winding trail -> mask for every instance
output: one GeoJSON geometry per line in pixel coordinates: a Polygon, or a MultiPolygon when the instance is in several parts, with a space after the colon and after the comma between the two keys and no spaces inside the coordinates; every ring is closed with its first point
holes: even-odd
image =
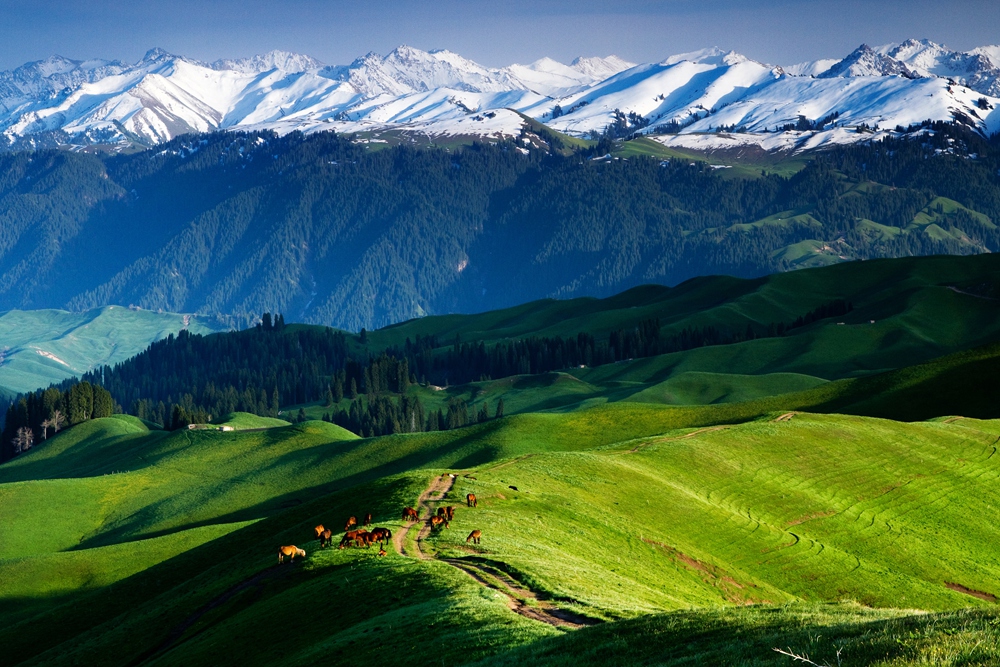
{"type": "Polygon", "coordinates": [[[558,607],[545,600],[540,599],[539,594],[533,591],[506,572],[503,564],[479,557],[455,558],[438,558],[425,553],[421,548],[421,542],[430,534],[431,528],[427,520],[435,514],[438,505],[455,484],[455,476],[443,475],[436,478],[420,496],[417,503],[419,522],[412,522],[394,534],[393,544],[398,554],[423,560],[436,560],[450,565],[466,574],[479,584],[504,594],[509,608],[519,615],[563,629],[574,629],[603,622],[558,607]],[[407,548],[406,537],[413,526],[419,526],[417,535],[413,543],[412,554],[407,548]]]}

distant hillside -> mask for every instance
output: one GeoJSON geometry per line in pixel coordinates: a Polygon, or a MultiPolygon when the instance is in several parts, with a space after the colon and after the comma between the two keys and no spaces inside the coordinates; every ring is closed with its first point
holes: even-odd
{"type": "Polygon", "coordinates": [[[101,366],[119,363],[142,351],[151,343],[183,330],[203,335],[228,328],[214,319],[189,315],[132,310],[122,307],[110,306],[77,313],[55,310],[9,311],[0,315],[0,387],[14,393],[29,391],[81,375],[101,366]]]}
{"type": "Polygon", "coordinates": [[[403,146],[373,150],[334,135],[219,134],[178,139],[153,152],[107,158],[69,153],[25,153],[0,156],[0,308],[86,310],[112,303],[172,312],[223,313],[246,325],[265,312],[283,312],[289,320],[323,324],[359,331],[429,314],[483,312],[547,297],[607,296],[644,283],[678,284],[693,277],[716,274],[750,277],[859,259],[934,254],[973,254],[1000,250],[1000,188],[997,144],[947,125],[929,127],[917,138],[835,149],[780,167],[746,157],[727,170],[702,155],[697,161],[644,140],[624,146],[613,157],[589,160],[586,153],[552,154],[546,141],[572,149],[552,132],[528,141],[418,150],[403,146]]]}
{"type": "MultiPolygon", "coordinates": [[[[266,315],[264,323],[250,330],[205,336],[187,333],[154,343],[130,360],[97,368],[83,379],[106,387],[116,402],[135,415],[172,429],[238,411],[287,420],[327,419],[363,436],[443,430],[517,413],[576,410],[611,401],[720,406],[695,421],[701,423],[746,419],[772,410],[801,409],[920,419],[958,413],[990,418],[997,414],[996,392],[980,370],[993,367],[983,359],[975,372],[951,372],[933,382],[952,382],[943,399],[901,401],[906,383],[887,373],[974,348],[987,349],[1000,338],[1000,255],[944,256],[855,262],[746,280],[722,276],[697,278],[676,287],[643,286],[606,299],[545,300],[477,315],[427,317],[359,335],[311,325],[287,325],[266,315]]],[[[38,398],[18,407],[7,419],[4,446],[22,424],[39,430],[51,400],[38,398]]],[[[941,392],[920,389],[928,397],[941,392]]]]}

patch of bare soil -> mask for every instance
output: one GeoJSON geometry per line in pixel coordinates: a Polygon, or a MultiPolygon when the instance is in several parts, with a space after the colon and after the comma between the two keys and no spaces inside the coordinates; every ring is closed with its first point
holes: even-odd
{"type": "Polygon", "coordinates": [[[945,586],[951,590],[975,597],[992,603],[997,603],[999,599],[995,595],[981,591],[975,590],[953,582],[945,582],[945,586]]]}

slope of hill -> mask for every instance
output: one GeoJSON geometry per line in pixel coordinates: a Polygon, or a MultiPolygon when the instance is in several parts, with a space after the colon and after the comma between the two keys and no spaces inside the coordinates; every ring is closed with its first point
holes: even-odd
{"type": "MultiPolygon", "coordinates": [[[[509,143],[474,146],[460,151],[395,148],[372,152],[338,136],[217,135],[176,141],[159,152],[112,158],[60,153],[17,154],[0,160],[0,201],[5,212],[0,260],[0,307],[88,309],[114,303],[175,312],[226,313],[245,325],[264,312],[283,312],[290,319],[360,330],[432,313],[485,311],[544,297],[605,296],[649,282],[676,284],[698,275],[721,273],[745,277],[854,259],[946,253],[968,254],[1000,250],[996,146],[945,125],[923,140],[901,140],[829,151],[789,178],[773,175],[739,178],[686,159],[627,158],[586,161],[509,143]]],[[[554,147],[559,137],[539,127],[533,139],[554,147]]]]}
{"type": "MultiPolygon", "coordinates": [[[[0,630],[11,664],[60,659],[123,665],[154,657],[162,664],[201,663],[225,644],[229,657],[263,665],[279,654],[307,660],[319,655],[356,665],[376,654],[366,635],[391,627],[414,641],[414,648],[393,657],[400,665],[426,661],[426,648],[457,663],[486,658],[558,633],[549,626],[511,612],[509,596],[524,595],[529,607],[562,609],[575,622],[635,618],[620,625],[579,630],[555,645],[571,653],[603,644],[614,627],[637,641],[657,627],[689,637],[688,651],[770,651],[769,640],[816,653],[841,647],[858,658],[891,644],[890,655],[913,655],[948,637],[934,632],[913,637],[913,628],[958,624],[968,636],[989,636],[995,568],[982,552],[996,539],[994,523],[981,521],[997,502],[993,481],[998,473],[989,445],[1000,432],[996,423],[971,421],[907,424],[856,417],[794,415],[721,428],[671,431],[670,408],[633,407],[625,420],[620,407],[580,413],[506,419],[497,425],[439,434],[350,441],[313,423],[252,434],[176,433],[140,446],[118,475],[81,467],[106,425],[95,422],[87,433],[59,435],[84,448],[76,455],[63,446],[60,480],[42,481],[44,446],[1,468],[6,536],[0,569],[40,573],[37,577],[3,577],[0,594],[23,611],[0,630]],[[460,472],[442,502],[457,505],[468,491],[479,496],[479,508],[458,507],[450,529],[419,536],[411,529],[398,543],[406,552],[380,559],[362,549],[322,551],[312,539],[312,525],[371,510],[379,524],[402,532],[398,508],[425,497],[421,512],[436,505],[423,491],[443,467],[460,472]],[[799,607],[727,611],[733,605],[849,600],[888,610],[879,612],[851,607],[799,607]],[[303,545],[308,553],[304,566],[273,566],[275,544],[303,545]],[[165,474],[177,488],[176,500],[142,488],[165,474]],[[311,608],[300,623],[274,624],[276,609],[311,608]],[[898,608],[944,611],[979,605],[985,612],[915,616],[898,608]],[[712,628],[743,628],[739,642],[715,643],[712,628]],[[74,525],[38,541],[29,525],[74,525]],[[218,496],[191,516],[183,497],[206,499],[206,492],[218,496]],[[463,537],[474,528],[482,530],[482,544],[468,546],[463,537]],[[264,438],[247,461],[247,437],[264,438]],[[695,605],[705,611],[661,615],[695,605]],[[84,567],[91,571],[91,584],[80,587],[84,567]],[[90,614],[70,614],[84,603],[90,614]],[[32,500],[44,490],[51,502],[32,500]],[[614,425],[640,425],[630,433],[614,425]],[[50,641],[36,641],[43,627],[50,641]]],[[[649,656],[663,655],[665,643],[645,644],[649,656]]]]}
{"type": "Polygon", "coordinates": [[[184,330],[200,334],[207,334],[229,328],[212,318],[137,310],[113,306],[76,313],[56,310],[9,311],[0,315],[0,386],[11,392],[26,392],[81,375],[101,366],[119,363],[142,351],[152,342],[184,330]]]}

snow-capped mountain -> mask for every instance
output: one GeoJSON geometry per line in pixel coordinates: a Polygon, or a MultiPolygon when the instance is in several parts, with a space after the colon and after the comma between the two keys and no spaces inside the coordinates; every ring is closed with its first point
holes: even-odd
{"type": "Polygon", "coordinates": [[[862,44],[859,48],[818,76],[827,78],[838,77],[880,77],[901,76],[912,79],[918,76],[902,62],[888,55],[883,54],[873,49],[866,44],[862,44]]]}
{"type": "Polygon", "coordinates": [[[716,148],[749,142],[765,147],[786,149],[866,138],[852,128],[908,126],[926,120],[959,120],[985,133],[1000,131],[1000,47],[982,47],[961,54],[929,41],[910,41],[874,48],[863,45],[841,60],[821,60],[783,68],[760,63],[739,54],[714,48],[671,56],[658,63],[636,65],[616,57],[575,59],[569,66],[546,57],[527,65],[488,68],[447,50],[427,52],[403,45],[384,56],[371,53],[345,66],[328,66],[306,55],[276,51],[250,58],[204,63],[153,48],[135,65],[103,60],[79,61],[56,56],[0,73],[0,129],[9,147],[133,143],[155,145],[184,133],[240,129],[360,132],[402,131],[426,135],[519,136],[527,115],[565,132],[583,137],[617,122],[630,131],[646,132],[665,143],[716,148]]]}

